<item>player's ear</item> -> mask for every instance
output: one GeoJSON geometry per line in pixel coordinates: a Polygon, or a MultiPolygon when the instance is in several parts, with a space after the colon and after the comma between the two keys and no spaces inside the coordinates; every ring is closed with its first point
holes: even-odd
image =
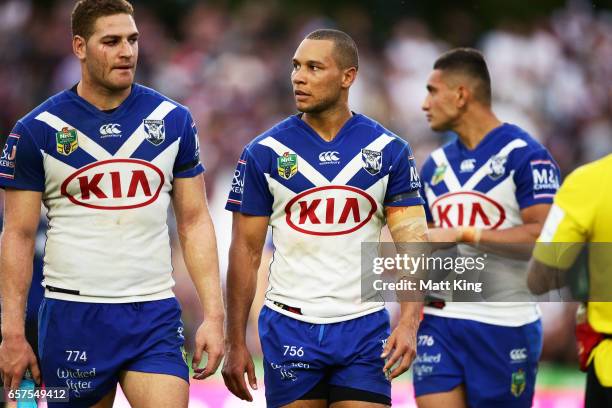
{"type": "Polygon", "coordinates": [[[86,54],[86,41],[84,37],[78,35],[74,35],[72,40],[72,44],[73,52],[80,61],[84,61],[86,54]]]}
{"type": "Polygon", "coordinates": [[[465,86],[460,84],[457,88],[456,93],[457,108],[462,108],[466,105],[468,100],[469,100],[471,93],[469,89],[465,86]]]}
{"type": "Polygon", "coordinates": [[[352,85],[356,78],[357,74],[357,69],[356,67],[352,67],[343,70],[342,87],[343,88],[348,88],[352,85]]]}

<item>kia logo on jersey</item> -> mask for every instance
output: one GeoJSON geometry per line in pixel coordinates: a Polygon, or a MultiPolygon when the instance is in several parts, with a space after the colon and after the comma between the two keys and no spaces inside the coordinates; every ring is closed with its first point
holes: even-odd
{"type": "Polygon", "coordinates": [[[109,210],[120,210],[136,208],[146,206],[154,202],[158,197],[165,180],[164,175],[160,169],[148,162],[135,159],[112,159],[93,163],[80,169],[71,175],[62,183],[61,194],[69,199],[72,203],[94,209],[109,210]]]}
{"type": "Polygon", "coordinates": [[[436,221],[436,227],[443,227],[474,226],[490,229],[495,229],[501,225],[506,217],[504,208],[498,203],[485,195],[475,192],[456,192],[443,195],[438,198],[432,203],[431,208],[432,215],[436,221]]]}
{"type": "Polygon", "coordinates": [[[322,236],[342,235],[351,233],[359,229],[369,222],[377,208],[376,202],[369,194],[362,190],[351,186],[326,186],[309,189],[294,197],[285,207],[286,219],[287,224],[295,230],[306,234],[322,236]]]}

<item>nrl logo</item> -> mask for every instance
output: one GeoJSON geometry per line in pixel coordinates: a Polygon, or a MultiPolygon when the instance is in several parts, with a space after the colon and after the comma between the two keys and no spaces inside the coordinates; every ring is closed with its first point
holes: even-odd
{"type": "Polygon", "coordinates": [[[297,172],[298,168],[297,158],[297,154],[290,154],[289,152],[285,152],[283,155],[277,158],[277,167],[278,173],[282,178],[287,180],[294,176],[297,172]]]}
{"type": "Polygon", "coordinates": [[[378,174],[382,167],[382,152],[365,149],[361,149],[362,166],[369,174],[374,175],[378,174]]]}
{"type": "Polygon", "coordinates": [[[431,185],[436,185],[443,181],[445,173],[448,167],[445,163],[441,164],[442,165],[437,166],[432,177],[431,181],[431,185]]]}
{"type": "Polygon", "coordinates": [[[78,142],[77,133],[75,129],[70,129],[67,127],[63,127],[60,131],[56,132],[56,146],[57,152],[63,155],[68,156],[78,148],[78,142]]]}
{"type": "Polygon", "coordinates": [[[158,146],[165,141],[165,130],[164,119],[160,120],[144,119],[143,124],[147,135],[146,140],[153,144],[153,145],[158,146]]]}
{"type": "Polygon", "coordinates": [[[521,368],[516,372],[512,373],[511,378],[511,394],[518,398],[524,391],[526,387],[526,377],[525,373],[521,368]]]}

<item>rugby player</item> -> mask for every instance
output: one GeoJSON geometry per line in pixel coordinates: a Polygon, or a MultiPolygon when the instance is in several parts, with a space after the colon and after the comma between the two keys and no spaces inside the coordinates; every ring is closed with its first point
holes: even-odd
{"type": "Polygon", "coordinates": [[[428,93],[422,107],[432,130],[454,132],[457,137],[431,154],[424,164],[421,176],[429,226],[429,241],[470,244],[459,246],[459,255],[476,257],[486,255],[486,268],[490,278],[483,282],[487,302],[449,302],[446,298],[426,303],[418,335],[419,341],[413,377],[418,406],[422,408],[441,407],[531,407],[538,362],[542,345],[542,331],[539,311],[526,286],[527,260],[513,255],[517,248],[512,243],[531,244],[538,237],[558,186],[559,174],[557,165],[543,146],[518,126],[501,122],[491,108],[491,81],[486,63],[481,53],[474,49],[462,48],[449,51],[438,58],[426,84],[428,93]]]}
{"type": "Polygon", "coordinates": [[[271,225],[275,251],[270,267],[269,286],[259,320],[259,331],[264,357],[266,399],[269,407],[382,407],[391,405],[391,380],[407,370],[414,357],[421,302],[403,302],[398,326],[391,333],[388,313],[379,297],[361,296],[361,246],[363,242],[378,242],[381,230],[386,221],[395,242],[425,241],[426,225],[415,164],[409,144],[367,116],[350,111],[348,103],[349,90],[358,75],[358,52],[354,42],[345,32],[323,29],[310,33],[301,43],[293,56],[291,78],[298,114],[289,117],[254,139],[243,151],[236,169],[237,178],[230,194],[226,208],[234,213],[227,286],[227,355],[222,373],[228,389],[243,400],[253,400],[244,379],[245,373],[252,388],[257,386],[252,359],[245,344],[245,329],[255,290],[256,277],[267,230],[271,225]]]}
{"type": "Polygon", "coordinates": [[[82,77],[77,85],[54,96],[19,120],[7,139],[0,162],[0,184],[5,190],[5,211],[1,253],[2,343],[0,347],[0,368],[5,386],[16,390],[27,367],[39,384],[43,380],[47,388],[60,387],[69,389],[69,403],[49,401],[49,407],[111,407],[118,381],[133,407],[188,407],[189,376],[180,306],[174,296],[167,210],[172,201],[185,262],[201,301],[206,321],[197,329],[193,365],[198,366],[204,350],[209,354],[206,368],[196,368],[195,378],[202,379],[215,372],[223,353],[223,310],[214,230],[207,207],[196,128],[188,109],[151,89],[134,83],[139,37],[131,6],[126,0],[80,0],[72,11],[72,50],[80,62],[82,77]],[[32,274],[32,259],[41,201],[48,209],[49,226],[44,259],[45,297],[40,307],[39,334],[40,369],[24,335],[24,309],[32,274]]]}

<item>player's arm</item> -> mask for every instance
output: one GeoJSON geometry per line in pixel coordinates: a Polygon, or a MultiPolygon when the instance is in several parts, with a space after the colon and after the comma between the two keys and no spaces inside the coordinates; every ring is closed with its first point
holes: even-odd
{"type": "Polygon", "coordinates": [[[257,273],[260,263],[269,220],[269,216],[256,216],[246,215],[239,212],[233,212],[232,239],[229,254],[229,261],[227,279],[227,330],[226,347],[227,353],[222,372],[226,386],[235,395],[244,400],[252,401],[252,397],[245,383],[244,376],[246,371],[251,389],[257,389],[253,362],[246,346],[246,329],[249,312],[255,295],[257,279],[257,273]]]}
{"type": "Polygon", "coordinates": [[[532,259],[530,262],[527,283],[529,290],[536,295],[540,295],[554,289],[562,288],[565,284],[565,276],[568,269],[561,269],[548,265],[547,265],[536,259],[532,259]]]}
{"type": "Polygon", "coordinates": [[[571,216],[567,216],[559,206],[554,205],[546,222],[542,234],[535,245],[532,258],[529,265],[527,284],[530,291],[537,295],[542,294],[554,289],[565,287],[567,272],[573,268],[580,268],[583,260],[578,258],[588,238],[588,231],[578,224],[571,216]]]}
{"type": "Polygon", "coordinates": [[[523,224],[518,226],[505,229],[494,230],[471,227],[445,228],[431,228],[428,235],[430,241],[435,242],[452,242],[472,244],[477,245],[480,249],[506,256],[520,256],[524,258],[530,258],[532,246],[527,244],[533,244],[540,234],[550,208],[550,204],[536,204],[523,209],[520,213],[523,224]]]}
{"type": "Polygon", "coordinates": [[[520,213],[523,224],[518,226],[500,230],[495,230],[481,229],[483,230],[471,229],[463,230],[461,239],[465,242],[475,244],[483,250],[508,256],[521,256],[528,259],[531,254],[532,246],[535,242],[540,234],[551,206],[550,204],[538,204],[522,209],[520,213]]]}
{"type": "Polygon", "coordinates": [[[224,312],[219,273],[218,258],[215,234],[207,203],[203,174],[194,177],[178,178],[174,180],[172,200],[177,223],[177,229],[185,263],[199,297],[204,314],[204,321],[197,331],[195,341],[195,348],[193,360],[195,379],[203,379],[213,374],[218,367],[223,356],[223,334],[224,312]],[[205,369],[197,368],[201,360],[203,351],[207,351],[208,359],[205,369]]]}
{"type": "Polygon", "coordinates": [[[484,245],[491,244],[500,244],[521,242],[522,243],[534,243],[540,234],[550,208],[551,204],[537,204],[523,209],[520,213],[523,224],[515,227],[499,230],[481,230],[480,235],[480,244],[484,245]]]}
{"type": "MultiPolygon", "coordinates": [[[[416,336],[420,320],[421,311],[423,304],[421,297],[415,294],[415,301],[401,302],[401,315],[398,323],[388,340],[381,358],[388,358],[383,369],[386,373],[400,360],[399,365],[389,373],[390,380],[400,375],[408,369],[416,355],[416,336]]],[[[388,226],[396,247],[401,248],[401,243],[426,242],[427,226],[423,207],[419,205],[407,207],[384,207],[388,226]]]]}
{"type": "Polygon", "coordinates": [[[35,240],[39,218],[42,193],[34,191],[19,190],[7,188],[5,192],[4,226],[2,234],[0,260],[0,287],[2,334],[2,343],[0,347],[0,369],[5,387],[17,390],[26,368],[30,368],[36,382],[40,384],[41,378],[35,355],[25,336],[25,310],[29,289],[31,282],[35,240]]]}

